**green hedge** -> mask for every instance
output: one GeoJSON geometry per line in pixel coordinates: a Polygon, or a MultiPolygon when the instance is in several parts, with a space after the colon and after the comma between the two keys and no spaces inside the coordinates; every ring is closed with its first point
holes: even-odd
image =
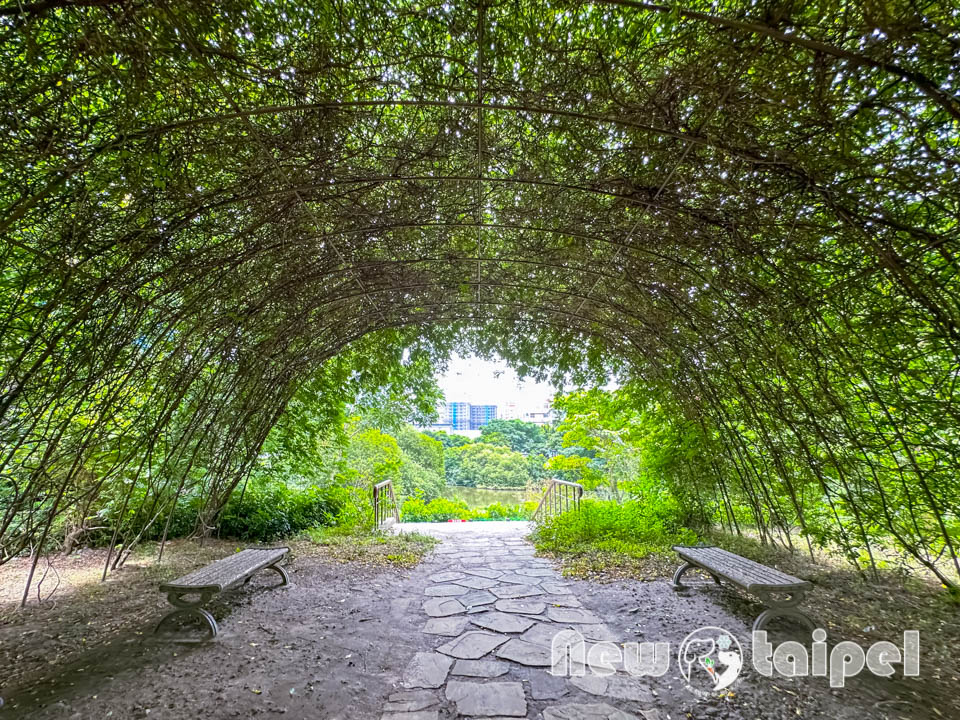
{"type": "Polygon", "coordinates": [[[334,525],[352,502],[346,489],[341,487],[322,488],[313,486],[301,489],[289,487],[280,483],[250,483],[243,494],[242,502],[239,491],[233,495],[222,512],[218,523],[220,535],[246,541],[270,541],[296,534],[309,528],[334,525]]]}
{"type": "Polygon", "coordinates": [[[697,534],[684,525],[685,514],[680,506],[670,503],[651,504],[634,501],[618,504],[613,501],[583,500],[579,512],[568,512],[554,517],[539,525],[534,533],[534,540],[538,549],[564,553],[586,552],[599,550],[641,556],[670,549],[673,544],[694,544],[697,540],[697,534]]]}
{"type": "Polygon", "coordinates": [[[514,505],[505,505],[501,503],[494,503],[484,508],[470,509],[464,501],[438,498],[425,502],[420,497],[406,499],[401,508],[401,520],[409,522],[443,522],[454,519],[475,521],[494,520],[530,520],[538,503],[530,502],[514,505]]]}

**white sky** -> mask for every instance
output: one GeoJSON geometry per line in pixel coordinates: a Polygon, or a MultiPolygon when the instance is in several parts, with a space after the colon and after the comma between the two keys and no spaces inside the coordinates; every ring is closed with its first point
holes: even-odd
{"type": "Polygon", "coordinates": [[[516,373],[503,360],[489,361],[474,357],[465,358],[455,355],[450,359],[447,372],[438,377],[438,384],[443,391],[448,402],[463,401],[475,404],[494,404],[502,407],[508,402],[516,402],[520,411],[538,409],[551,398],[556,391],[554,387],[548,384],[535,382],[529,379],[520,380],[516,373]]]}

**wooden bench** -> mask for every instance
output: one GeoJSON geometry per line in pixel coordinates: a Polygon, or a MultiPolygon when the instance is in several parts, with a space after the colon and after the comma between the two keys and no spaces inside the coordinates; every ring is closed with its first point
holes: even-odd
{"type": "Polygon", "coordinates": [[[813,584],[717,547],[705,546],[674,546],[673,548],[684,562],[676,571],[673,577],[672,586],[676,591],[684,588],[680,581],[684,573],[693,568],[701,569],[711,575],[718,586],[723,578],[745,591],[758,597],[767,608],[757,617],[752,631],[762,630],[775,617],[792,617],[805,623],[811,630],[816,627],[811,618],[796,607],[804,600],[807,591],[812,588],[813,584]]]}
{"type": "Polygon", "coordinates": [[[154,631],[155,634],[168,619],[178,616],[195,616],[206,622],[209,628],[209,635],[201,640],[211,640],[218,634],[218,627],[214,618],[204,607],[215,595],[249,581],[254,574],[263,569],[273,570],[281,576],[281,586],[289,584],[289,576],[279,563],[290,550],[286,547],[275,548],[249,548],[219,560],[170,582],[161,584],[160,590],[167,593],[167,599],[176,609],[161,619],[154,631]],[[199,596],[192,600],[184,599],[188,596],[199,596]]]}

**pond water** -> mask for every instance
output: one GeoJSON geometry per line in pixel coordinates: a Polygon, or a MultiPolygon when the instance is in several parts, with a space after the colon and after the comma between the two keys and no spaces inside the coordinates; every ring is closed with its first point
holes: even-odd
{"type": "Polygon", "coordinates": [[[500,503],[506,505],[515,505],[530,500],[538,499],[533,492],[525,489],[502,489],[447,486],[442,495],[447,498],[463,500],[471,508],[482,508],[494,503],[500,503]]]}

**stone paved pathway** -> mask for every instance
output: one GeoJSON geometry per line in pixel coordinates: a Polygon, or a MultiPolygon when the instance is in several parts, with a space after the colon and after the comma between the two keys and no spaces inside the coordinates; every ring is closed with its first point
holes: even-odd
{"type": "Polygon", "coordinates": [[[661,720],[649,689],[641,680],[619,672],[609,677],[556,677],[549,673],[551,641],[556,632],[568,628],[577,629],[589,640],[620,640],[602,620],[584,607],[550,561],[534,557],[534,548],[523,539],[530,529],[527,523],[504,522],[463,524],[403,524],[397,530],[425,532],[443,539],[428,562],[438,566],[429,579],[420,608],[423,632],[435,649],[416,653],[403,674],[403,689],[389,696],[381,720],[438,720],[452,718],[540,718],[547,720],[661,720]]]}

